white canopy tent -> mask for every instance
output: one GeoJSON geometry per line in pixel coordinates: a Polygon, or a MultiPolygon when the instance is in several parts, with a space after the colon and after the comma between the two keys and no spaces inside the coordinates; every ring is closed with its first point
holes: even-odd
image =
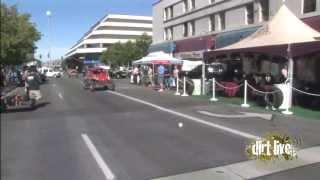
{"type": "Polygon", "coordinates": [[[289,59],[288,72],[289,87],[291,88],[289,97],[290,97],[289,107],[286,112],[286,113],[290,114],[289,109],[292,105],[292,100],[293,64],[293,57],[308,53],[316,52],[320,52],[320,33],[316,31],[304,23],[297,17],[283,4],[272,20],[259,29],[254,33],[246,38],[238,42],[228,46],[209,52],[206,56],[217,56],[223,54],[237,52],[257,52],[274,54],[281,55],[289,59]]]}
{"type": "Polygon", "coordinates": [[[140,65],[163,64],[167,64],[180,65],[184,62],[182,60],[175,58],[161,51],[157,52],[151,53],[139,60],[133,62],[133,65],[140,65]]]}
{"type": "Polygon", "coordinates": [[[191,71],[197,67],[203,64],[203,62],[201,61],[193,61],[187,60],[183,60],[182,59],[183,63],[181,70],[187,72],[191,71]]]}

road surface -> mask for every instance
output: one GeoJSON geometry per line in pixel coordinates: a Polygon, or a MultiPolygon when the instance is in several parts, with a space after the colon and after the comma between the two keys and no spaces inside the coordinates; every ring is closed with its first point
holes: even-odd
{"type": "MultiPolygon", "coordinates": [[[[128,94],[127,92],[139,92],[134,86],[126,84],[123,80],[115,83],[118,88],[117,93],[144,100],[141,102],[106,91],[100,91],[92,92],[82,89],[81,80],[73,78],[63,78],[51,80],[42,86],[43,100],[35,111],[23,111],[1,114],[1,179],[12,180],[102,180],[108,179],[129,180],[137,180],[152,179],[223,166],[248,161],[244,151],[247,144],[252,141],[249,136],[261,136],[260,130],[263,126],[250,127],[255,123],[270,123],[262,121],[251,123],[244,122],[247,126],[237,124],[236,119],[225,121],[218,117],[215,122],[208,116],[187,114],[183,112],[196,107],[203,107],[202,100],[188,103],[178,100],[168,104],[165,98],[156,98],[157,93],[151,92],[153,96],[140,92],[140,94],[128,94]],[[200,123],[197,119],[203,120],[212,124],[200,123]],[[152,102],[151,106],[143,102],[152,102]],[[240,133],[249,133],[248,137],[242,134],[240,133]],[[169,109],[175,112],[169,112],[165,109],[169,109]],[[184,115],[175,114],[177,111],[184,115]],[[152,105],[161,107],[157,109],[152,105]]],[[[319,177],[320,164],[309,164],[305,166],[267,175],[257,179],[275,179],[284,178],[293,179],[297,178],[312,179],[319,177]]],[[[320,144],[317,138],[320,134],[309,133],[306,148],[320,144]]],[[[316,132],[317,126],[310,129],[311,132],[316,132]]]]}

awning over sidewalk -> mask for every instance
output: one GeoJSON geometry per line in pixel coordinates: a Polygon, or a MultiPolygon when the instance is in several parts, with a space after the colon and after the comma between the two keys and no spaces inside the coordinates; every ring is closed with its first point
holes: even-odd
{"type": "Polygon", "coordinates": [[[238,30],[235,30],[227,32],[220,33],[216,36],[215,41],[215,47],[216,49],[228,46],[237,42],[238,42],[243,39],[249,36],[258,30],[261,26],[257,26],[259,27],[254,27],[246,28],[238,30]]]}
{"type": "Polygon", "coordinates": [[[166,42],[155,44],[150,45],[150,46],[148,50],[149,53],[157,52],[162,51],[166,53],[170,53],[169,54],[174,52],[176,48],[176,44],[174,42],[170,41],[171,42],[166,42]]]}

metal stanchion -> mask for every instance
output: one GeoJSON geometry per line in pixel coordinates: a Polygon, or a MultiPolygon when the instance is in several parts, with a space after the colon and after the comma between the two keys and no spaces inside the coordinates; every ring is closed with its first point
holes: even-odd
{"type": "Polygon", "coordinates": [[[176,79],[176,91],[175,95],[180,95],[179,88],[179,75],[176,79]]]}
{"type": "Polygon", "coordinates": [[[212,78],[212,99],[211,97],[210,101],[214,101],[214,102],[218,101],[218,100],[215,95],[215,86],[216,82],[215,84],[215,78],[212,78]]]}
{"type": "Polygon", "coordinates": [[[283,114],[288,115],[292,115],[293,113],[293,112],[289,110],[292,108],[292,99],[293,83],[293,76],[294,64],[292,54],[291,48],[291,44],[289,42],[287,50],[288,62],[288,79],[289,81],[287,85],[288,87],[289,96],[287,104],[287,106],[286,110],[282,112],[283,114]]]}
{"type": "Polygon", "coordinates": [[[137,75],[137,83],[139,86],[140,82],[140,75],[137,75]]]}
{"type": "Polygon", "coordinates": [[[184,81],[183,94],[180,96],[189,96],[186,92],[186,77],[184,75],[184,81]]]}
{"type": "Polygon", "coordinates": [[[287,99],[286,106],[285,110],[280,113],[287,115],[292,115],[293,113],[294,112],[290,111],[291,105],[292,91],[291,87],[293,87],[288,83],[287,85],[286,83],[287,92],[288,92],[290,93],[288,98],[287,99]]]}
{"type": "Polygon", "coordinates": [[[247,103],[247,89],[248,83],[247,85],[247,80],[245,80],[244,89],[244,103],[240,105],[242,106],[240,107],[244,107],[247,108],[251,106],[247,103]]]}
{"type": "Polygon", "coordinates": [[[131,74],[130,79],[130,83],[132,83],[133,85],[134,81],[134,76],[135,75],[131,74]]]}

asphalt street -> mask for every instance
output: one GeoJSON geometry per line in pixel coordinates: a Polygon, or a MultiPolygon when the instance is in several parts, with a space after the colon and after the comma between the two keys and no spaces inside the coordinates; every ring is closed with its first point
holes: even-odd
{"type": "MultiPolygon", "coordinates": [[[[1,179],[12,180],[104,180],[113,176],[119,180],[139,180],[150,179],[185,173],[228,165],[248,160],[245,154],[245,147],[252,139],[242,136],[240,132],[244,132],[257,136],[262,136],[266,131],[276,130],[292,132],[303,137],[303,143],[302,148],[320,146],[320,123],[311,120],[305,123],[295,118],[290,119],[280,116],[275,118],[271,122],[255,118],[235,119],[212,118],[197,113],[198,110],[205,110],[218,113],[230,113],[238,108],[229,109],[221,106],[211,107],[209,103],[200,99],[196,99],[176,97],[166,93],[160,94],[151,90],[144,90],[140,87],[129,85],[126,80],[116,81],[116,92],[164,107],[189,117],[197,118],[213,124],[217,122],[219,126],[215,127],[186,118],[149,105],[126,98],[107,91],[92,91],[83,90],[80,79],[65,78],[51,80],[42,86],[43,98],[35,111],[20,111],[1,114],[1,179]],[[230,128],[231,130],[219,128],[221,126],[230,128]]],[[[320,165],[319,163],[264,176],[257,179],[280,179],[284,177],[292,179],[312,179],[320,177],[320,165]]]]}

